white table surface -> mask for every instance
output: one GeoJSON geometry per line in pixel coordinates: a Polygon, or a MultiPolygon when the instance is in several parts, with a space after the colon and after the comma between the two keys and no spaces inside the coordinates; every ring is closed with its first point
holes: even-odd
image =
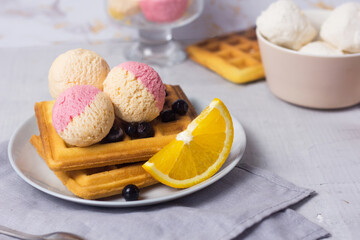
{"type": "MultiPolygon", "coordinates": [[[[204,99],[209,102],[216,97],[222,99],[232,113],[243,125],[247,134],[248,143],[244,159],[247,163],[270,171],[297,185],[315,190],[317,195],[295,207],[297,211],[312,221],[319,224],[332,233],[334,239],[360,239],[360,115],[359,106],[335,111],[324,111],[314,110],[298,107],[279,100],[269,90],[264,80],[244,85],[235,85],[189,60],[183,63],[170,68],[157,68],[164,82],[171,84],[180,84],[186,94],[204,99]]],[[[50,99],[47,83],[47,76],[49,67],[56,56],[69,49],[80,47],[94,50],[105,58],[112,67],[124,61],[122,50],[126,43],[113,43],[93,45],[78,44],[25,48],[0,49],[0,141],[7,141],[18,125],[33,114],[33,107],[35,102],[50,99]]]]}

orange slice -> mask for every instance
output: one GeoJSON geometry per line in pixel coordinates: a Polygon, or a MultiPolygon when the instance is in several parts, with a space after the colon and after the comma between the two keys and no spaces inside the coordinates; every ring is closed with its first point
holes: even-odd
{"type": "Polygon", "coordinates": [[[233,140],[233,126],[232,119],[225,105],[218,99],[214,99],[201,113],[198,117],[193,120],[184,131],[178,134],[176,138],[157,153],[144,164],[143,168],[152,175],[155,179],[164,184],[176,188],[186,188],[197,184],[209,178],[217,172],[221,167],[230,153],[233,140]]]}

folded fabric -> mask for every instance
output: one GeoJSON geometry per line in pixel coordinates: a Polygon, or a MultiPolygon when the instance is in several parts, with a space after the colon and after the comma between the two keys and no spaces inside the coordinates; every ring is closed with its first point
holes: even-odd
{"type": "Polygon", "coordinates": [[[310,240],[322,238],[329,236],[329,234],[324,229],[313,223],[309,221],[305,218],[291,209],[287,209],[273,214],[270,217],[266,218],[259,223],[250,228],[246,230],[234,239],[241,240],[254,240],[265,239],[288,240],[293,239],[310,240]]]}
{"type": "Polygon", "coordinates": [[[309,196],[313,191],[298,187],[268,172],[242,164],[237,167],[226,176],[217,182],[206,188],[189,196],[169,202],[146,207],[130,208],[100,208],[87,206],[69,202],[50,196],[32,187],[22,180],[12,169],[8,160],[7,151],[7,143],[1,143],[0,148],[0,190],[3,194],[0,200],[0,224],[11,228],[30,233],[38,234],[56,231],[67,231],[75,233],[88,239],[234,239],[317,239],[328,234],[325,230],[309,221],[290,209],[281,211],[309,196]]]}

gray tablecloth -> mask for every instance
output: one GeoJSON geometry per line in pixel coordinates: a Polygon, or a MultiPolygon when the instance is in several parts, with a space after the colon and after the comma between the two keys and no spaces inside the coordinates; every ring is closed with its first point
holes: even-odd
{"type": "MultiPolygon", "coordinates": [[[[45,233],[55,231],[69,231],[89,239],[220,239],[302,239],[311,240],[327,236],[327,231],[306,219],[288,207],[310,196],[314,191],[298,187],[268,172],[243,164],[238,166],[222,179],[205,189],[186,197],[163,204],[137,208],[101,208],[86,206],[61,200],[41,192],[24,182],[11,167],[7,155],[7,141],[0,145],[0,189],[1,193],[0,204],[0,224],[12,228],[34,234],[45,233]]],[[[0,239],[6,239],[2,235],[0,239]]]]}

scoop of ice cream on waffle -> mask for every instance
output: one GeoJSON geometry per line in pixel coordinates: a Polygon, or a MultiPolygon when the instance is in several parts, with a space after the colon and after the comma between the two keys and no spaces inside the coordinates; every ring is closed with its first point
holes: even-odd
{"type": "Polygon", "coordinates": [[[149,122],[156,118],[160,113],[163,108],[165,100],[165,87],[158,73],[152,68],[146,64],[137,62],[125,62],[113,68],[108,75],[104,82],[104,91],[111,99],[114,105],[116,116],[127,122],[140,122],[144,121],[149,122]]]}
{"type": "Polygon", "coordinates": [[[49,71],[48,79],[49,83],[49,87],[50,93],[52,97],[56,98],[66,89],[75,85],[91,85],[96,87],[102,90],[103,86],[103,82],[107,75],[110,69],[106,61],[100,56],[96,53],[92,51],[84,49],[74,49],[66,52],[58,56],[54,61],[49,71]]]}
{"type": "Polygon", "coordinates": [[[82,147],[89,146],[102,140],[109,132],[113,124],[115,116],[113,106],[111,101],[107,95],[96,87],[88,85],[79,85],[66,89],[56,100],[52,112],[52,122],[56,131],[65,142],[71,145],[82,147]]]}

